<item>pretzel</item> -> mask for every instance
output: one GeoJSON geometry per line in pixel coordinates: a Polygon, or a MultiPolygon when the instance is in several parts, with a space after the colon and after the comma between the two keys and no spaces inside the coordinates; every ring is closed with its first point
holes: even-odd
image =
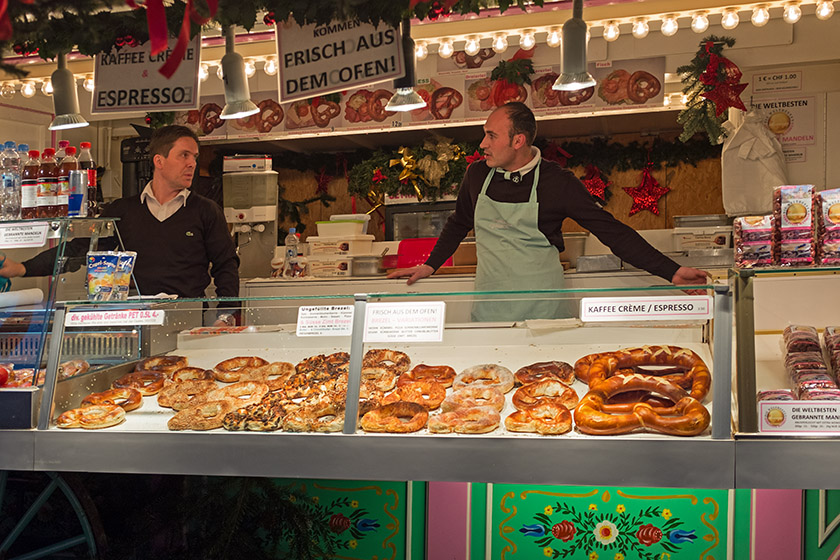
{"type": "Polygon", "coordinates": [[[328,126],[331,119],[339,115],[340,113],[340,108],[337,103],[330,101],[321,101],[317,106],[313,105],[312,108],[312,115],[314,123],[321,128],[328,126]]]}
{"type": "Polygon", "coordinates": [[[175,371],[171,376],[169,380],[175,383],[179,383],[192,380],[214,380],[214,375],[213,370],[209,370],[197,367],[184,367],[175,371]]]}
{"type": "Polygon", "coordinates": [[[547,362],[538,362],[521,368],[514,373],[515,382],[520,385],[525,385],[539,381],[547,378],[556,379],[565,384],[569,385],[574,382],[575,378],[573,367],[567,363],[556,361],[549,361],[547,362]]]}
{"type": "Polygon", "coordinates": [[[536,432],[543,435],[559,435],[570,431],[572,427],[572,416],[565,403],[558,398],[541,398],[538,403],[524,410],[518,410],[510,415],[505,420],[506,430],[518,432],[536,432]]]}
{"type": "Polygon", "coordinates": [[[661,85],[658,79],[651,74],[645,71],[636,71],[630,76],[627,89],[628,96],[633,102],[641,104],[658,95],[661,89],[661,85]]]}
{"type": "Polygon", "coordinates": [[[441,408],[443,412],[448,412],[460,409],[476,408],[477,407],[485,408],[489,407],[499,412],[503,409],[505,402],[504,394],[499,390],[495,388],[476,385],[464,387],[455,391],[441,402],[441,408]]]}
{"type": "Polygon", "coordinates": [[[241,381],[224,387],[211,390],[206,396],[206,401],[226,400],[230,400],[236,408],[258,403],[269,391],[268,384],[251,381],[241,381]]]}
{"type": "Polygon", "coordinates": [[[126,411],[121,407],[116,405],[111,405],[103,404],[78,408],[69,410],[60,415],[56,420],[56,426],[60,428],[71,428],[98,429],[106,428],[119,424],[124,420],[126,411]]]}
{"type": "Polygon", "coordinates": [[[175,414],[168,422],[168,428],[173,431],[188,430],[204,431],[218,428],[222,426],[225,416],[234,408],[231,402],[223,400],[199,403],[182,410],[175,414]]]}
{"type": "Polygon", "coordinates": [[[571,91],[558,91],[558,98],[561,105],[566,106],[576,106],[589,100],[592,96],[594,92],[594,86],[593,86],[579,90],[571,91]]]}
{"type": "Polygon", "coordinates": [[[156,395],[163,387],[164,383],[164,375],[156,371],[135,371],[119,378],[112,383],[112,388],[132,388],[136,389],[144,396],[156,395]]]}
{"type": "Polygon", "coordinates": [[[483,62],[495,56],[495,52],[490,48],[481,48],[477,54],[473,55],[469,55],[464,51],[458,51],[454,53],[453,60],[459,65],[464,65],[468,68],[477,68],[482,66],[483,62]]]}
{"type": "Polygon", "coordinates": [[[221,127],[224,123],[220,117],[222,109],[217,103],[207,103],[201,107],[200,111],[199,120],[202,132],[205,134],[210,134],[217,128],[221,127]]]}
{"type": "Polygon", "coordinates": [[[275,101],[271,99],[266,99],[258,102],[259,113],[255,115],[256,119],[256,128],[258,132],[263,133],[270,132],[272,128],[280,124],[284,117],[284,113],[282,107],[275,101]]]}
{"type": "Polygon", "coordinates": [[[131,388],[119,388],[91,394],[84,398],[81,403],[82,406],[107,405],[114,405],[122,407],[127,412],[139,408],[142,404],[142,395],[138,390],[131,388]]]}
{"type": "Polygon", "coordinates": [[[211,380],[188,380],[177,383],[171,383],[165,386],[158,394],[157,401],[159,406],[172,408],[175,410],[181,410],[202,401],[206,400],[206,394],[210,391],[216,388],[216,383],[211,380]]]}
{"type": "Polygon", "coordinates": [[[213,369],[215,378],[219,381],[229,383],[239,381],[242,374],[253,372],[254,369],[267,365],[270,362],[258,357],[235,357],[218,363],[213,369]]]}
{"type": "Polygon", "coordinates": [[[404,353],[386,349],[378,350],[370,350],[364,355],[361,373],[363,380],[371,380],[377,389],[386,392],[394,388],[398,376],[407,371],[410,364],[410,358],[404,353]]]}
{"type": "Polygon", "coordinates": [[[344,410],[343,406],[330,402],[324,402],[302,407],[295,412],[288,415],[283,422],[283,429],[287,431],[298,432],[335,432],[343,430],[344,418],[344,410]]]}
{"type": "Polygon", "coordinates": [[[428,411],[421,405],[414,403],[400,401],[395,403],[387,404],[369,411],[360,420],[361,427],[368,432],[410,433],[418,431],[424,427],[428,419],[428,411]]]}
{"type": "Polygon", "coordinates": [[[605,379],[595,380],[574,412],[575,423],[580,431],[587,434],[600,435],[624,434],[644,428],[671,435],[686,436],[698,435],[706,429],[710,422],[710,416],[707,410],[698,400],[691,397],[682,389],[657,377],[635,374],[627,376],[615,376],[605,379]],[[611,414],[605,410],[605,403],[612,396],[621,392],[642,390],[663,395],[676,404],[669,411],[658,411],[646,403],[635,403],[630,412],[619,414],[611,414]]]}
{"type": "Polygon", "coordinates": [[[538,404],[545,398],[551,398],[561,403],[569,409],[573,409],[578,403],[578,397],[576,392],[570,387],[556,379],[545,379],[523,386],[516,390],[512,397],[512,403],[519,410],[523,410],[528,409],[538,404]]]}
{"type": "Polygon", "coordinates": [[[460,433],[478,434],[491,432],[498,427],[501,419],[498,411],[491,407],[473,407],[469,408],[461,408],[451,411],[431,416],[428,421],[429,431],[433,433],[449,433],[453,432],[460,433]]]}
{"type": "Polygon", "coordinates": [[[264,383],[268,386],[270,391],[276,391],[284,388],[286,382],[291,376],[295,374],[295,369],[293,364],[286,362],[273,362],[263,366],[254,368],[247,372],[240,375],[240,381],[254,381],[264,383]]]}
{"type": "Polygon", "coordinates": [[[430,107],[431,114],[437,119],[449,119],[454,109],[460,106],[463,101],[463,97],[461,93],[454,89],[449,87],[443,87],[437,89],[432,93],[430,107]]]}
{"type": "Polygon", "coordinates": [[[389,91],[384,89],[376,89],[368,99],[368,103],[369,113],[373,120],[380,122],[384,121],[390,114],[394,113],[390,111],[386,111],[385,106],[393,94],[389,91]]]}
{"type": "Polygon", "coordinates": [[[512,389],[514,382],[513,374],[508,368],[495,364],[481,364],[466,369],[457,375],[453,383],[453,388],[458,389],[470,385],[475,385],[483,387],[491,387],[496,388],[505,394],[512,389]]]}
{"type": "Polygon", "coordinates": [[[430,380],[424,380],[398,386],[396,390],[385,398],[381,404],[386,404],[399,401],[413,402],[422,405],[428,410],[432,410],[436,409],[440,406],[446,395],[446,389],[440,384],[430,380]]]}
{"type": "Polygon", "coordinates": [[[135,371],[157,371],[169,374],[187,366],[188,362],[187,358],[182,356],[165,355],[163,356],[157,356],[142,360],[135,366],[135,371]]]}
{"type": "Polygon", "coordinates": [[[90,364],[84,360],[79,359],[75,360],[71,360],[60,364],[58,370],[59,379],[64,379],[85,373],[89,370],[90,364]]]}
{"type": "Polygon", "coordinates": [[[438,366],[432,366],[423,364],[419,364],[411,370],[400,375],[397,381],[397,387],[417,381],[432,380],[442,385],[446,388],[450,387],[454,380],[456,373],[452,367],[444,365],[438,366]]]}

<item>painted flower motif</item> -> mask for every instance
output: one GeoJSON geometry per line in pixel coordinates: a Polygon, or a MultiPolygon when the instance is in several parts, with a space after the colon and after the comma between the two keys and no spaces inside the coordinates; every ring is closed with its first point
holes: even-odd
{"type": "Polygon", "coordinates": [[[597,504],[590,504],[588,507],[589,510],[592,511],[597,511],[597,504]]]}
{"type": "Polygon", "coordinates": [[[353,508],[358,508],[359,504],[359,502],[355,500],[354,500],[350,502],[350,506],[353,508]]]}
{"type": "Polygon", "coordinates": [[[545,507],[544,512],[546,516],[550,516],[552,515],[554,511],[553,507],[549,505],[545,507]]]}
{"type": "Polygon", "coordinates": [[[350,527],[351,523],[350,519],[342,514],[338,513],[332,515],[328,524],[329,527],[332,532],[339,534],[345,531],[350,527]]]}
{"type": "Polygon", "coordinates": [[[356,521],[355,526],[356,529],[363,532],[372,531],[376,529],[380,526],[376,520],[367,518],[363,518],[356,521]]]}
{"type": "Polygon", "coordinates": [[[351,539],[348,543],[348,546],[352,549],[353,549],[357,548],[358,544],[358,543],[355,539],[351,539]]]}
{"type": "Polygon", "coordinates": [[[625,556],[621,553],[616,553],[614,557],[614,560],[625,560],[625,556]]]}
{"type": "Polygon", "coordinates": [[[533,525],[524,525],[519,531],[526,535],[526,536],[541,537],[545,535],[545,528],[543,525],[535,524],[533,525]]]}
{"type": "Polygon", "coordinates": [[[598,560],[599,556],[598,556],[597,552],[593,551],[589,553],[588,559],[591,560],[598,560]]]}
{"type": "Polygon", "coordinates": [[[639,542],[647,547],[660,541],[662,537],[662,533],[659,528],[651,524],[647,524],[640,527],[636,535],[639,542]]]}
{"type": "Polygon", "coordinates": [[[554,552],[554,550],[550,547],[545,547],[543,550],[543,552],[544,556],[548,557],[552,557],[554,552]]]}
{"type": "Polygon", "coordinates": [[[669,541],[675,544],[679,544],[687,542],[691,542],[697,538],[693,530],[689,531],[681,530],[673,530],[668,533],[668,537],[669,541]]]}
{"type": "Polygon", "coordinates": [[[320,503],[319,502],[319,496],[313,496],[312,499],[312,501],[316,504],[320,503]]]}
{"type": "Polygon", "coordinates": [[[618,535],[617,527],[611,521],[604,520],[596,525],[593,532],[597,540],[603,545],[608,545],[615,541],[618,535]]]}
{"type": "Polygon", "coordinates": [[[289,497],[289,501],[292,503],[296,503],[297,499],[297,497],[293,495],[290,495],[289,497]]]}
{"type": "Polygon", "coordinates": [[[672,514],[670,510],[668,509],[663,509],[661,516],[667,520],[671,518],[672,516],[672,514]]]}
{"type": "Polygon", "coordinates": [[[616,508],[616,512],[620,514],[625,512],[626,510],[625,506],[622,504],[618,504],[616,508]]]}
{"type": "Polygon", "coordinates": [[[567,542],[575,536],[577,530],[573,523],[567,520],[565,520],[560,523],[554,525],[551,530],[553,536],[558,539],[564,542],[567,542]]]}

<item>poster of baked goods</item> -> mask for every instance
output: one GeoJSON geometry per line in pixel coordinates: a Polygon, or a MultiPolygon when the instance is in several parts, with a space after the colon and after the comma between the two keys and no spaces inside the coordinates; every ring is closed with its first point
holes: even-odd
{"type": "Polygon", "coordinates": [[[577,91],[556,91],[552,87],[559,75],[560,71],[560,66],[536,69],[530,85],[532,106],[536,113],[555,113],[572,112],[585,109],[591,109],[595,104],[593,99],[595,88],[592,87],[577,91]]]}
{"type": "Polygon", "coordinates": [[[386,111],[385,107],[394,92],[391,88],[375,87],[375,85],[367,88],[363,88],[342,93],[342,114],[344,126],[355,126],[359,125],[370,126],[389,123],[394,120],[402,120],[398,112],[386,111]]]}
{"type": "Polygon", "coordinates": [[[231,120],[227,130],[229,138],[257,136],[281,132],[282,128],[278,126],[283,122],[285,115],[285,111],[275,99],[254,97],[253,100],[257,105],[260,110],[258,113],[243,118],[231,120]]]}
{"type": "Polygon", "coordinates": [[[330,94],[293,102],[284,107],[285,115],[285,130],[294,130],[308,128],[321,129],[334,128],[340,125],[340,107],[339,102],[341,98],[341,94],[330,94]]]}
{"type": "Polygon", "coordinates": [[[468,74],[465,78],[465,89],[467,100],[467,107],[464,114],[468,117],[485,117],[494,109],[510,102],[516,101],[527,103],[528,95],[528,84],[519,85],[502,79],[498,80],[490,80],[490,71],[485,74],[468,74]]]}
{"type": "Polygon", "coordinates": [[[186,126],[191,129],[200,137],[208,136],[217,137],[221,137],[225,136],[226,130],[225,121],[220,118],[221,113],[225,103],[224,96],[209,96],[201,98],[199,108],[195,110],[181,111],[175,112],[174,119],[174,124],[186,126]]]}
{"type": "Polygon", "coordinates": [[[664,87],[665,61],[664,57],[657,57],[648,59],[613,61],[596,65],[590,64],[589,69],[596,81],[595,92],[596,96],[595,103],[596,107],[619,108],[636,105],[662,106],[664,98],[664,87]]]}
{"type": "Polygon", "coordinates": [[[439,79],[418,79],[415,89],[426,102],[426,107],[408,112],[411,122],[434,120],[452,120],[464,118],[464,111],[463,80],[458,77],[444,77],[439,79]]]}
{"type": "Polygon", "coordinates": [[[460,73],[465,71],[474,70],[479,68],[492,69],[499,60],[499,55],[490,48],[481,48],[476,54],[472,55],[468,54],[463,50],[454,52],[452,56],[448,58],[437,57],[436,74],[460,73]]]}

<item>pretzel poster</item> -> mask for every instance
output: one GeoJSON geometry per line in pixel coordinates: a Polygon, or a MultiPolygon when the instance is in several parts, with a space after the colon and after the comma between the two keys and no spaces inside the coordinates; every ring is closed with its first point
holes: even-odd
{"type": "Polygon", "coordinates": [[[595,106],[599,108],[622,109],[635,105],[662,106],[664,99],[664,87],[665,61],[663,57],[646,59],[610,61],[600,62],[589,65],[589,71],[598,83],[595,87],[595,106]]]}

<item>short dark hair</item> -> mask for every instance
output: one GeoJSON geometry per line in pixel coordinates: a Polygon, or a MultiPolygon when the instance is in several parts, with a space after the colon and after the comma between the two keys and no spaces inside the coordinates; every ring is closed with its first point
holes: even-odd
{"type": "Polygon", "coordinates": [[[532,145],[536,137],[537,127],[534,115],[530,108],[521,102],[511,102],[503,105],[511,122],[511,127],[510,136],[512,141],[514,135],[522,133],[525,137],[527,145],[532,145]]]}
{"type": "Polygon", "coordinates": [[[167,157],[175,142],[181,138],[186,137],[192,138],[198,145],[198,138],[194,131],[187,127],[179,125],[169,125],[156,129],[153,133],[149,145],[149,156],[153,159],[155,155],[161,155],[167,157]]]}

